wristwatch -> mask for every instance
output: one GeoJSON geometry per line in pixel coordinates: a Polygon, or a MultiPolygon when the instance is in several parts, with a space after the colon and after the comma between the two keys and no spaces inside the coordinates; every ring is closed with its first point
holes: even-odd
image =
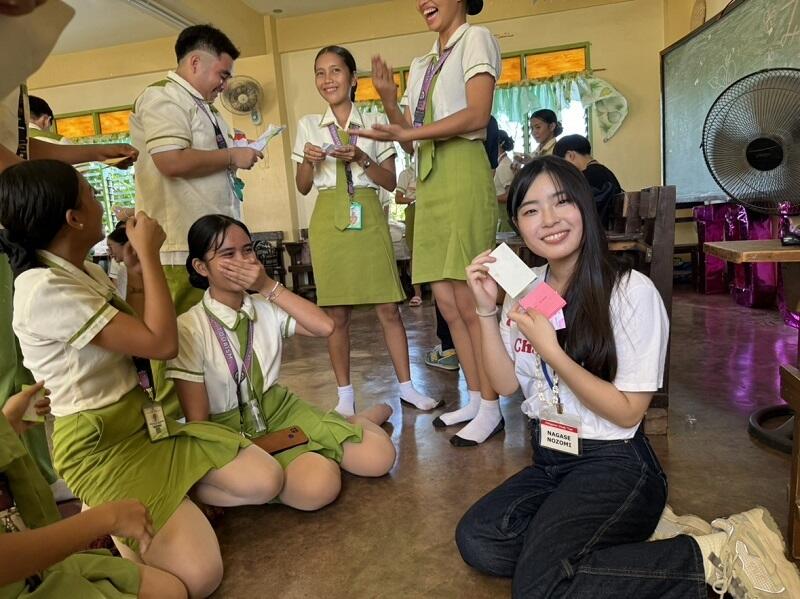
{"type": "Polygon", "coordinates": [[[373,163],[371,159],[368,157],[363,160],[363,161],[361,165],[362,169],[366,170],[370,167],[371,167],[373,163]]]}

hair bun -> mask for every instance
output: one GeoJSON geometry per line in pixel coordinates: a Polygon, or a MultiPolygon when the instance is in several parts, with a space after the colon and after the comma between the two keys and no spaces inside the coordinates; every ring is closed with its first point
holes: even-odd
{"type": "Polygon", "coordinates": [[[192,263],[193,259],[190,255],[186,260],[186,267],[189,277],[189,281],[192,286],[198,289],[204,290],[208,289],[209,285],[208,279],[197,272],[192,263]]]}
{"type": "Polygon", "coordinates": [[[11,268],[15,277],[27,269],[35,262],[35,252],[12,239],[11,231],[4,229],[0,229],[0,252],[7,255],[11,268]]]}

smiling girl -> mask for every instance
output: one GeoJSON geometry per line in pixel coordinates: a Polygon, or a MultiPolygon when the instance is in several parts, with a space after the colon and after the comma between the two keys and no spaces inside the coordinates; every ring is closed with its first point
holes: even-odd
{"type": "Polygon", "coordinates": [[[354,392],[350,379],[350,327],[352,307],[358,305],[374,305],[400,386],[400,399],[422,410],[434,409],[440,403],[418,392],[411,381],[406,331],[397,305],[405,297],[400,284],[387,222],[376,193],[380,187],[392,192],[396,187],[393,143],[373,141],[362,136],[362,132],[386,120],[381,114],[362,113],[353,103],[357,82],[355,60],[349,51],[337,45],[321,48],[316,57],[314,67],[317,91],[328,105],[324,115],[314,114],[300,118],[292,159],[298,163],[296,175],[296,187],[304,196],[315,186],[318,193],[309,228],[310,249],[317,290],[317,301],[334,321],[334,332],[328,339],[328,349],[338,386],[339,401],[335,409],[344,416],[352,416],[355,410],[354,392]]]}
{"type": "Polygon", "coordinates": [[[645,542],[657,526],[667,497],[667,479],[643,431],[643,418],[655,391],[662,385],[669,332],[668,318],[660,296],[650,279],[611,257],[587,181],[575,167],[559,157],[536,158],[515,177],[509,191],[508,214],[530,251],[547,259],[547,265],[533,269],[539,286],[546,283],[566,300],[564,329],[556,331],[548,318],[535,311],[523,311],[507,296],[499,324],[496,319],[498,286],[488,273],[488,265],[495,260],[486,252],[477,257],[468,268],[468,280],[481,316],[483,356],[493,384],[500,393],[511,396],[520,387],[525,398],[521,409],[529,419],[534,462],[473,504],[457,525],[456,542],[465,562],[484,573],[513,578],[513,598],[577,597],[645,597],[706,599],[706,582],[721,596],[727,591],[735,597],[791,597],[800,591],[798,572],[783,556],[783,543],[774,521],[762,507],[713,522],[705,531],[689,530],[681,520],[657,542],[645,542]]]}
{"type": "Polygon", "coordinates": [[[407,151],[415,153],[418,176],[412,274],[413,284],[431,283],[436,303],[449,327],[469,392],[469,405],[434,419],[434,426],[441,427],[470,422],[451,438],[451,444],[460,447],[478,445],[503,429],[504,423],[495,394],[482,368],[479,352],[480,330],[474,302],[465,282],[465,268],[477,254],[494,246],[497,223],[497,204],[491,169],[483,144],[490,117],[494,88],[501,69],[499,46],[487,28],[468,25],[465,17],[481,12],[483,0],[417,0],[417,8],[430,30],[437,33],[437,39],[429,53],[413,60],[410,68],[406,93],[398,107],[392,69],[379,57],[373,57],[373,81],[380,94],[390,125],[376,124],[372,130],[361,134],[374,139],[399,141],[407,151]]]}

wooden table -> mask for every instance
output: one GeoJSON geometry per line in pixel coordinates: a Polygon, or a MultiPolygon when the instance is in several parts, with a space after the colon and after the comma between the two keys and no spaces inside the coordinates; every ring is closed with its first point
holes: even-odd
{"type": "MultiPolygon", "coordinates": [[[[800,246],[782,246],[779,240],[711,242],[704,244],[704,251],[708,254],[736,264],[766,262],[775,262],[780,264],[787,304],[794,305],[794,311],[800,311],[800,246]]],[[[789,496],[789,517],[788,530],[790,555],[795,559],[800,559],[800,418],[794,416],[792,454],[789,496]]],[[[781,387],[781,396],[789,404],[796,414],[800,413],[800,349],[800,330],[798,336],[798,354],[795,365],[780,365],[781,387]]]]}

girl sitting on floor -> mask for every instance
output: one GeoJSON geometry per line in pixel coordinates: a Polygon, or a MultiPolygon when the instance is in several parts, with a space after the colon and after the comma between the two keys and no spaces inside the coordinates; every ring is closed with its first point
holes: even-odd
{"type": "Polygon", "coordinates": [[[208,215],[197,220],[189,230],[187,267],[192,285],[206,290],[203,300],[178,318],[180,346],[179,355],[168,363],[167,376],[174,379],[184,413],[189,421],[213,420],[251,438],[294,426],[300,427],[310,441],[267,458],[285,470],[285,480],[279,496],[282,503],[301,510],[316,510],[332,502],[338,495],[341,487],[340,468],[357,475],[375,477],[385,475],[394,463],[396,453],[390,438],[379,426],[391,413],[391,409],[382,403],[347,420],[335,411],[324,412],[312,406],[278,383],[283,340],[295,334],[325,338],[333,332],[333,321],[322,309],[293,293],[266,275],[253,250],[251,235],[243,223],[224,215],[208,215]],[[251,296],[246,290],[257,290],[251,296]]]}
{"type": "Polygon", "coordinates": [[[179,577],[192,597],[208,597],[221,582],[223,566],[218,542],[208,520],[186,494],[193,488],[199,500],[210,505],[229,506],[266,503],[279,493],[284,476],[264,452],[224,427],[208,423],[180,424],[164,416],[159,404],[154,403],[144,359],[167,359],[176,356],[178,339],[175,313],[159,259],[159,249],[166,236],[158,223],[141,212],[126,222],[127,237],[137,256],[143,280],[141,317],[116,294],[113,284],[99,265],[84,261],[92,246],[103,238],[103,209],[87,181],[72,167],[58,161],[44,160],[17,164],[0,173],[0,222],[3,248],[16,275],[13,324],[26,364],[37,380],[47,380],[52,393],[54,466],[77,496],[89,507],[123,499],[137,499],[148,508],[153,520],[153,541],[145,548],[132,538],[116,544],[124,555],[179,577]]]}

